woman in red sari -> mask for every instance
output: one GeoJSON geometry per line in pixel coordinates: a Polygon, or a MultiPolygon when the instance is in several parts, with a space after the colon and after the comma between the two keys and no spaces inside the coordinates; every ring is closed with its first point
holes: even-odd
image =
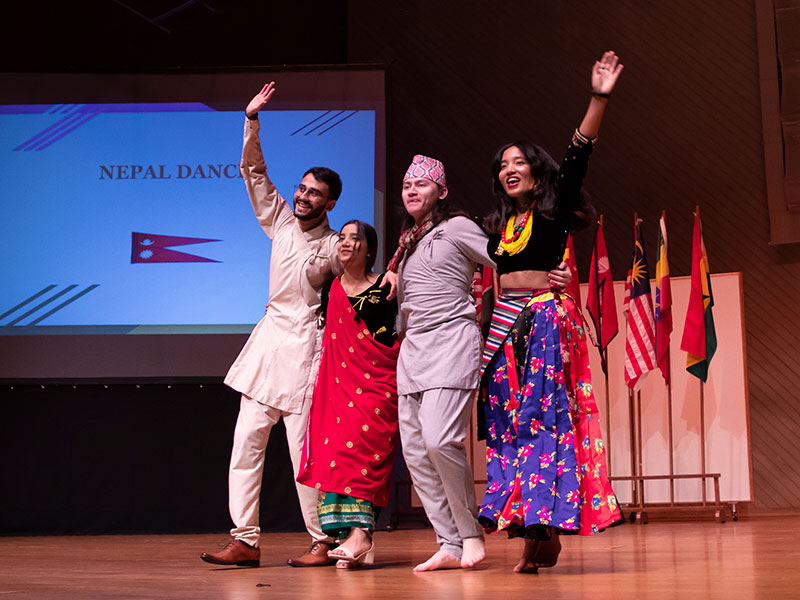
{"type": "Polygon", "coordinates": [[[328,553],[329,557],[338,559],[337,567],[344,568],[372,561],[372,536],[379,507],[386,505],[389,498],[391,473],[398,440],[396,366],[399,350],[394,325],[397,309],[397,300],[386,300],[390,287],[380,288],[382,277],[372,272],[377,248],[377,234],[369,224],[353,220],[344,225],[339,238],[338,255],[344,267],[341,277],[334,279],[327,294],[323,291],[326,324],[319,370],[314,390],[298,481],[319,490],[318,511],[323,531],[341,541],[340,545],[328,553]]]}

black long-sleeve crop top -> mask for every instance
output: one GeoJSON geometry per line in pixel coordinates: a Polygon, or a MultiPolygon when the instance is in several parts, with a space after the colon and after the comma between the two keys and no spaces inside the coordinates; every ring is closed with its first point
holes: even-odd
{"type": "Polygon", "coordinates": [[[531,236],[525,248],[515,255],[504,254],[499,256],[496,253],[500,240],[500,234],[490,234],[486,250],[496,263],[498,275],[525,270],[550,271],[561,264],[568,236],[568,218],[579,205],[581,189],[588,167],[588,162],[592,149],[592,143],[583,143],[576,135],[567,149],[560,167],[557,179],[558,188],[557,192],[556,213],[553,219],[546,218],[534,210],[531,236]]]}

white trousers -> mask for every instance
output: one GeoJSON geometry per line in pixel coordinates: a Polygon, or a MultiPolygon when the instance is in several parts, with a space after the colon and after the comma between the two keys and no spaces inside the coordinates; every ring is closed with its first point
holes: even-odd
{"type": "Polygon", "coordinates": [[[400,395],[398,401],[399,425],[404,457],[416,491],[421,500],[427,516],[434,529],[441,548],[461,558],[464,539],[483,536],[478,522],[473,473],[467,460],[464,442],[466,437],[475,394],[475,390],[439,388],[408,395],[400,395]]]}
{"type": "MultiPolygon", "coordinates": [[[[257,402],[246,396],[242,395],[234,436],[229,473],[229,510],[235,527],[230,532],[233,537],[253,546],[258,546],[260,530],[259,523],[259,504],[266,447],[272,427],[282,417],[284,421],[289,451],[295,479],[298,475],[310,402],[305,403],[304,411],[299,414],[288,413],[257,402]]],[[[318,493],[315,489],[295,482],[299,501],[306,528],[314,540],[333,541],[321,531],[316,508],[318,493]]]]}

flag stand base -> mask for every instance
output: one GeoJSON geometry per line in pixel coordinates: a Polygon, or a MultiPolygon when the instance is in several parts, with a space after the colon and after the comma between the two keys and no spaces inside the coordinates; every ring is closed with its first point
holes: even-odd
{"type": "Polygon", "coordinates": [[[717,522],[722,523],[734,516],[731,509],[721,503],[719,485],[720,473],[703,473],[701,474],[646,475],[628,476],[615,476],[609,477],[609,481],[631,481],[635,487],[634,501],[630,503],[620,504],[620,508],[629,513],[631,522],[638,521],[643,524],[648,523],[648,513],[658,513],[667,516],[695,515],[712,511],[717,522]],[[713,502],[704,499],[698,502],[644,502],[644,481],[665,480],[672,482],[681,479],[701,479],[704,487],[707,479],[713,479],[714,489],[714,498],[713,502]]]}

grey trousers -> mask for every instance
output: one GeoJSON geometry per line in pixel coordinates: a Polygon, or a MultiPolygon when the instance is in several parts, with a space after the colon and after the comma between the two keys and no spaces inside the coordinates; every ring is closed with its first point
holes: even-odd
{"type": "Polygon", "coordinates": [[[474,478],[466,456],[464,445],[474,397],[474,390],[437,388],[408,395],[400,395],[398,401],[399,425],[404,457],[417,493],[421,500],[427,516],[434,529],[441,548],[458,557],[462,555],[463,539],[483,536],[477,520],[477,507],[474,489],[474,478]]]}

